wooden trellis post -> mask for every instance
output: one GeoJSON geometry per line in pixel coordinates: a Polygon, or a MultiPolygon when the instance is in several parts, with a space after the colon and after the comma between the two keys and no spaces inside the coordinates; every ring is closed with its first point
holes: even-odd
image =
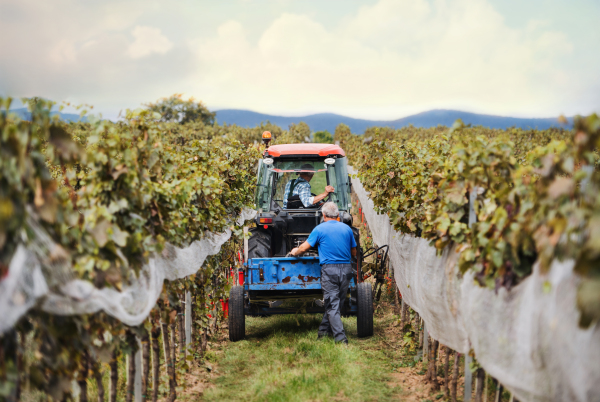
{"type": "Polygon", "coordinates": [[[135,371],[134,382],[134,398],[135,402],[143,402],[142,379],[143,370],[142,363],[142,346],[140,338],[136,336],[137,346],[138,344],[138,349],[134,356],[135,371]]]}
{"type": "Polygon", "coordinates": [[[470,369],[470,365],[472,361],[472,357],[467,353],[465,355],[464,378],[465,378],[464,385],[464,402],[467,402],[471,400],[472,386],[472,374],[470,369]]]}
{"type": "Polygon", "coordinates": [[[423,321],[423,361],[424,363],[428,362],[429,345],[428,338],[428,334],[426,324],[424,320],[423,321]]]}
{"type": "Polygon", "coordinates": [[[192,299],[190,291],[186,291],[185,296],[185,326],[186,350],[190,346],[192,339],[191,333],[192,319],[192,299]]]}
{"type": "MultiPolygon", "coordinates": [[[[472,358],[467,351],[465,355],[464,378],[465,378],[464,387],[464,402],[468,402],[471,400],[472,386],[472,374],[470,369],[470,365],[472,361],[472,358]]],[[[475,213],[474,204],[476,200],[478,187],[473,187],[470,192],[469,197],[469,218],[468,223],[469,229],[475,223],[477,218],[475,213]]]]}

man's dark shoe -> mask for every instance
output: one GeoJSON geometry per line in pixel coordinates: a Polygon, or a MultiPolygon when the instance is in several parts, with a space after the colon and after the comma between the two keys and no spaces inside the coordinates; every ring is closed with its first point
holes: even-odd
{"type": "Polygon", "coordinates": [[[340,341],[336,341],[336,343],[344,345],[348,345],[348,341],[345,337],[344,339],[340,341]]]}
{"type": "Polygon", "coordinates": [[[317,340],[321,340],[327,337],[331,337],[333,336],[332,333],[324,332],[318,332],[318,335],[317,340]]]}

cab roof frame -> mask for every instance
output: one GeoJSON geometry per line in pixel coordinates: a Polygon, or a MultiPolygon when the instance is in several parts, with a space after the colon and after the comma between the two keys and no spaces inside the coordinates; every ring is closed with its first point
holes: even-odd
{"type": "Polygon", "coordinates": [[[279,158],[317,158],[322,157],[322,158],[335,156],[340,157],[345,157],[345,153],[342,148],[337,145],[331,144],[309,143],[305,143],[301,144],[284,144],[271,146],[265,150],[264,155],[266,157],[279,158]]]}

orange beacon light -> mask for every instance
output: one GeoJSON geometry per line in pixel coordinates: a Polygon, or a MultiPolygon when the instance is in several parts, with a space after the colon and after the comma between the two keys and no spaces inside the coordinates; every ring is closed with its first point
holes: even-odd
{"type": "Polygon", "coordinates": [[[268,147],[271,140],[272,136],[270,132],[268,131],[264,131],[262,134],[262,138],[265,145],[268,147]]]}

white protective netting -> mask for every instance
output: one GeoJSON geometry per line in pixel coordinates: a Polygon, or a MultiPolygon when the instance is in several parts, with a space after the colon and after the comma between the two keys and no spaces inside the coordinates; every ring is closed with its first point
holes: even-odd
{"type": "Polygon", "coordinates": [[[458,257],[454,247],[447,247],[439,257],[427,240],[396,232],[390,224],[388,216],[376,214],[372,202],[358,179],[352,179],[352,185],[359,199],[374,241],[378,245],[388,244],[390,261],[398,287],[406,303],[419,313],[426,323],[429,334],[441,343],[461,353],[468,353],[471,348],[482,367],[522,401],[600,401],[600,326],[597,322],[587,329],[578,328],[579,314],[576,305],[576,294],[579,278],[573,271],[573,261],[554,261],[548,273],[542,273],[537,263],[531,275],[509,291],[502,288],[497,292],[478,286],[471,271],[459,278],[458,257]]]}
{"type": "MultiPolygon", "coordinates": [[[[31,308],[36,305],[46,312],[61,315],[90,314],[102,310],[128,325],[138,325],[144,321],[156,303],[162,291],[164,280],[175,280],[196,273],[201,267],[208,256],[218,254],[222,245],[232,236],[229,229],[220,234],[208,233],[204,239],[191,243],[188,247],[180,248],[167,244],[162,253],[154,256],[142,268],[138,277],[132,274],[128,285],[124,285],[121,291],[111,288],[98,289],[89,281],[76,279],[69,266],[60,263],[60,247],[53,243],[44,231],[30,220],[29,225],[36,234],[36,239],[26,246],[19,245],[9,265],[8,275],[0,282],[0,335],[8,330],[31,308]]],[[[237,219],[238,226],[255,216],[256,211],[246,208],[237,219]]]]}

